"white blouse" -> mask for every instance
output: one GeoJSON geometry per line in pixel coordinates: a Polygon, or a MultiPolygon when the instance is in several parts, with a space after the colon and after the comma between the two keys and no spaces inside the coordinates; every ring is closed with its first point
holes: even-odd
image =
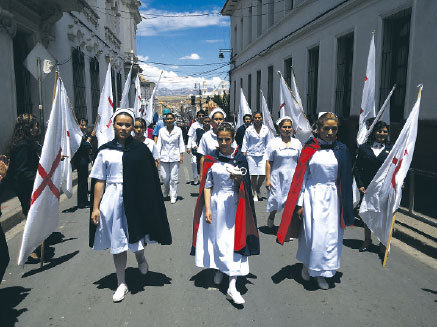
{"type": "Polygon", "coordinates": [[[159,159],[159,153],[156,144],[153,140],[146,137],[143,143],[146,144],[152,154],[152,155],[155,160],[159,159]]]}
{"type": "Polygon", "coordinates": [[[248,153],[246,155],[257,156],[263,156],[266,150],[267,145],[270,140],[274,138],[274,137],[270,131],[267,126],[263,125],[262,126],[258,134],[253,125],[250,125],[246,130],[243,141],[242,148],[242,152],[248,153]]]}
{"type": "Polygon", "coordinates": [[[384,143],[374,142],[371,147],[372,150],[375,156],[378,157],[381,152],[385,149],[385,145],[384,143]]]}
{"type": "Polygon", "coordinates": [[[196,136],[196,131],[198,128],[202,128],[203,126],[200,122],[196,121],[190,126],[190,127],[187,134],[188,136],[188,141],[187,148],[191,148],[195,146],[196,146],[195,138],[196,136]]]}
{"type": "MultiPolygon", "coordinates": [[[[204,156],[209,155],[215,158],[216,156],[216,149],[219,147],[217,139],[217,135],[213,132],[212,127],[210,130],[204,133],[201,139],[198,147],[197,152],[198,153],[204,156]]],[[[236,149],[237,145],[234,140],[232,147],[236,149]]]]}
{"type": "Polygon", "coordinates": [[[159,134],[157,143],[157,147],[159,154],[161,162],[176,162],[180,161],[180,154],[185,151],[185,146],[183,138],[182,131],[178,126],[174,126],[170,134],[166,126],[159,130],[159,134]]]}

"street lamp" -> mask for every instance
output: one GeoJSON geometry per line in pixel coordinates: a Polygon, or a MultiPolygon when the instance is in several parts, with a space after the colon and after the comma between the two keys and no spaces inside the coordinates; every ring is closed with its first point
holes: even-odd
{"type": "Polygon", "coordinates": [[[218,54],[219,59],[224,59],[224,52],[228,52],[232,54],[232,49],[219,49],[219,56],[218,54]]]}

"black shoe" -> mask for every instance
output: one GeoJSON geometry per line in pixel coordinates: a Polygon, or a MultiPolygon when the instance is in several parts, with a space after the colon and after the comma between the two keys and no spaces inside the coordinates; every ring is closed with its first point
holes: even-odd
{"type": "Polygon", "coordinates": [[[359,252],[365,252],[369,251],[372,244],[373,243],[369,242],[364,241],[362,245],[359,249],[359,252]]]}

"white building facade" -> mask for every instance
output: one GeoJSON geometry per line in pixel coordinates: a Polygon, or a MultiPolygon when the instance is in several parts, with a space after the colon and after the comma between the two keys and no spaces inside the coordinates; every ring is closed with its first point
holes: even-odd
{"type": "MultiPolygon", "coordinates": [[[[2,110],[3,118],[0,124],[0,152],[3,152],[12,132],[16,117],[22,113],[34,113],[38,118],[43,117],[45,125],[50,114],[55,70],[45,76],[42,85],[43,116],[39,108],[40,102],[38,82],[24,66],[23,61],[37,43],[41,43],[55,60],[77,118],[87,118],[91,125],[95,121],[101,89],[104,83],[108,63],[111,61],[114,104],[118,105],[125,79],[132,63],[136,61],[136,26],[142,20],[138,10],[140,2],[136,0],[46,0],[42,1],[32,0],[0,0],[0,46],[2,53],[0,60],[0,96],[2,100],[2,110]]],[[[134,65],[136,74],[139,66],[134,65]]]]}
{"type": "MultiPolygon", "coordinates": [[[[437,27],[437,1],[422,0],[227,0],[222,10],[222,15],[230,16],[232,53],[230,63],[231,112],[238,112],[239,96],[241,86],[253,111],[260,110],[259,89],[263,91],[273,116],[277,117],[279,113],[279,76],[276,71],[281,72],[286,80],[290,80],[292,65],[306,114],[311,117],[322,111],[333,111],[341,118],[343,139],[350,147],[354,146],[370,41],[374,30],[376,50],[376,108],[380,107],[393,85],[398,85],[390,103],[391,129],[394,140],[417,98],[418,84],[424,84],[420,117],[420,127],[413,166],[419,172],[430,177],[437,172],[437,152],[431,150],[437,130],[437,68],[435,56],[437,49],[437,39],[434,34],[437,27]]],[[[432,178],[432,183],[426,185],[435,187],[437,180],[432,178]]]]}

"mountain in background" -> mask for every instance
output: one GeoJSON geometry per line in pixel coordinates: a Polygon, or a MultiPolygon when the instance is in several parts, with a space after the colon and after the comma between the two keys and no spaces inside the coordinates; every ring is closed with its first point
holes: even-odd
{"type": "MultiPolygon", "coordinates": [[[[172,90],[167,88],[161,87],[163,88],[158,88],[157,92],[157,96],[170,96],[183,95],[198,94],[198,89],[183,88],[177,89],[172,90]]],[[[208,87],[207,91],[210,92],[214,89],[208,87]]]]}

